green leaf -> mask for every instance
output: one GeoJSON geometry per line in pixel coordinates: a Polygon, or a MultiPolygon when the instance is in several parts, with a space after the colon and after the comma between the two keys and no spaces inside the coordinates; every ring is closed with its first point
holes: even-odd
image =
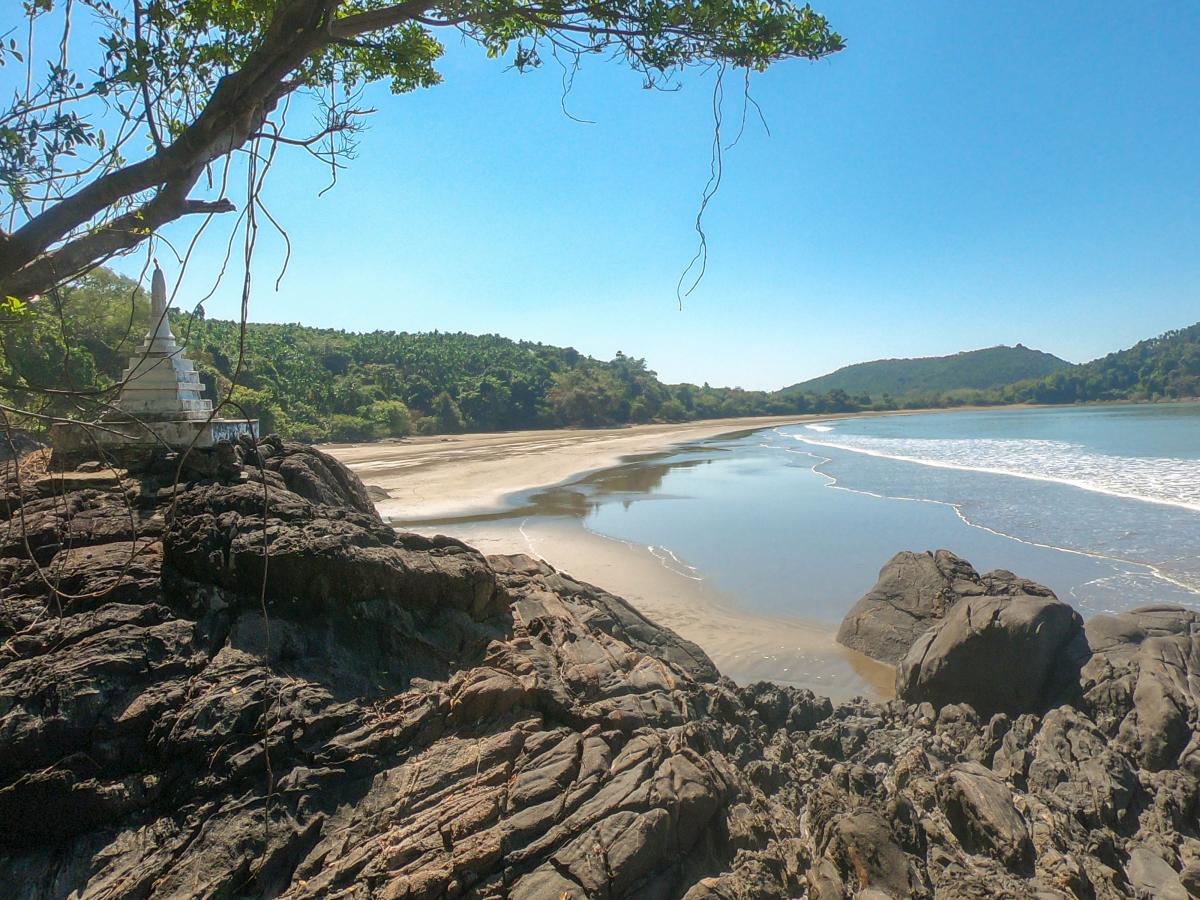
{"type": "Polygon", "coordinates": [[[7,295],[0,304],[0,309],[9,316],[14,317],[24,317],[30,315],[32,311],[28,303],[12,295],[7,295]]]}

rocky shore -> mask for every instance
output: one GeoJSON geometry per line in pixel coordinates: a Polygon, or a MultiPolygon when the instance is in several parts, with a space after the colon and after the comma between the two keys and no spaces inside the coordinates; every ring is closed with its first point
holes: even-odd
{"type": "Polygon", "coordinates": [[[0,896],[14,898],[123,897],[520,898],[1177,897],[1200,896],[1200,618],[1182,609],[1159,608],[1083,621],[1044,588],[1005,572],[980,574],[951,554],[900,554],[847,619],[842,640],[896,666],[899,701],[842,704],[765,682],[741,687],[721,677],[701,649],[647,620],[621,599],[526,557],[485,557],[458,541],[396,533],[379,519],[360,482],[340,463],[313,449],[269,439],[204,457],[130,459],[124,469],[46,472],[8,467],[0,508],[0,896]]]}

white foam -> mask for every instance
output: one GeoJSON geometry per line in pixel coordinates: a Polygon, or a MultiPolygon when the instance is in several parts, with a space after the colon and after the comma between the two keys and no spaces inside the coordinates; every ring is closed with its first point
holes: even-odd
{"type": "Polygon", "coordinates": [[[779,432],[807,444],[939,468],[985,473],[1056,483],[1124,498],[1200,511],[1200,460],[1157,457],[1123,457],[1100,454],[1075,444],[1054,440],[881,438],[870,436],[839,434],[836,440],[819,440],[802,433],[779,432]]]}
{"type": "Polygon", "coordinates": [[[813,423],[815,424],[808,424],[803,427],[821,433],[826,433],[831,432],[834,430],[832,426],[813,423]]]}
{"type": "Polygon", "coordinates": [[[617,543],[639,552],[644,550],[670,572],[696,582],[702,582],[706,579],[699,575],[697,568],[688,564],[667,547],[652,545],[642,545],[636,542],[600,532],[588,527],[585,523],[584,528],[590,534],[602,539],[617,543]]]}
{"type": "MultiPolygon", "coordinates": [[[[843,485],[837,477],[823,470],[825,465],[833,462],[832,458],[805,450],[761,444],[763,448],[802,454],[814,460],[810,468],[812,472],[826,480],[826,486],[831,489],[866,496],[885,501],[916,502],[949,507],[964,525],[1014,542],[1041,549],[1090,558],[1125,567],[1112,577],[1130,577],[1142,573],[1193,594],[1200,593],[1200,583],[1195,583],[1183,573],[1170,573],[1151,563],[1131,560],[1091,550],[1061,546],[1028,539],[986,526],[969,518],[959,503],[931,498],[884,494],[843,485]]],[[[1081,600],[1073,587],[1070,594],[1081,605],[1091,607],[1091,603],[1081,600]]],[[[1096,608],[1095,612],[1114,612],[1119,610],[1096,608]]],[[[788,433],[775,429],[776,433],[787,435],[788,433]]],[[[1129,608],[1140,604],[1134,602],[1129,608]]]]}
{"type": "Polygon", "coordinates": [[[703,581],[703,578],[697,575],[697,569],[685,563],[673,552],[665,546],[648,545],[646,548],[651,555],[660,562],[663,567],[676,574],[693,581],[703,581]],[[673,565],[670,560],[691,571],[686,572],[673,565]]]}

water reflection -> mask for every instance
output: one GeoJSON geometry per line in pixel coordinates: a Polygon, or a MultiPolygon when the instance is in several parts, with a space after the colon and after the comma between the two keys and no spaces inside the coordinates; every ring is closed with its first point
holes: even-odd
{"type": "Polygon", "coordinates": [[[628,457],[615,467],[593,472],[563,484],[513,495],[508,509],[490,513],[421,519],[394,518],[389,521],[394,526],[426,529],[435,526],[518,520],[535,517],[586,519],[606,503],[616,502],[628,510],[634,503],[648,500],[681,499],[685,496],[661,492],[663,482],[670,473],[708,466],[721,454],[729,454],[731,447],[701,442],[685,452],[662,452],[628,457]]]}

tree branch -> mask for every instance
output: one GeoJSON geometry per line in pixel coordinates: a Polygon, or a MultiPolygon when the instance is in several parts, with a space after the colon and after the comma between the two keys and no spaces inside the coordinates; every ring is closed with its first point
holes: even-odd
{"type": "Polygon", "coordinates": [[[142,12],[140,0],[134,0],[133,4],[135,37],[139,55],[139,63],[143,66],[143,70],[139,74],[140,88],[144,104],[147,124],[155,146],[160,153],[164,147],[154,116],[154,109],[151,99],[148,82],[144,70],[145,62],[142,56],[141,48],[143,44],[142,32],[142,12]]]}
{"type": "MultiPolygon", "coordinates": [[[[261,126],[280,98],[298,84],[284,79],[329,40],[326,24],[342,0],[289,0],[275,16],[262,41],[240,70],[222,78],[202,112],[174,143],[147,159],[102,176],[25,223],[0,246],[0,287],[17,296],[22,291],[42,292],[62,277],[61,271],[55,281],[35,285],[33,271],[45,272],[40,263],[46,248],[63,239],[123,199],[165,184],[161,197],[185,183],[182,195],[186,195],[205,165],[241,146],[261,126]]],[[[69,246],[81,246],[103,234],[111,234],[111,228],[73,240],[69,246]]],[[[177,196],[173,209],[182,210],[183,196],[177,196]]]]}
{"type": "Polygon", "coordinates": [[[332,19],[329,24],[328,33],[331,38],[338,39],[352,38],[358,35],[391,27],[416,18],[428,10],[432,6],[428,0],[408,0],[410,1],[341,18],[332,19]]]}
{"type": "Polygon", "coordinates": [[[155,197],[136,211],[123,215],[108,225],[69,242],[53,251],[40,255],[16,273],[0,282],[0,293],[26,297],[41,293],[92,268],[96,260],[129,250],[145,240],[158,228],[185,215],[198,214],[215,214],[235,211],[236,207],[226,197],[215,201],[188,199],[186,195],[198,179],[201,170],[197,170],[194,176],[163,188],[155,197]]]}

